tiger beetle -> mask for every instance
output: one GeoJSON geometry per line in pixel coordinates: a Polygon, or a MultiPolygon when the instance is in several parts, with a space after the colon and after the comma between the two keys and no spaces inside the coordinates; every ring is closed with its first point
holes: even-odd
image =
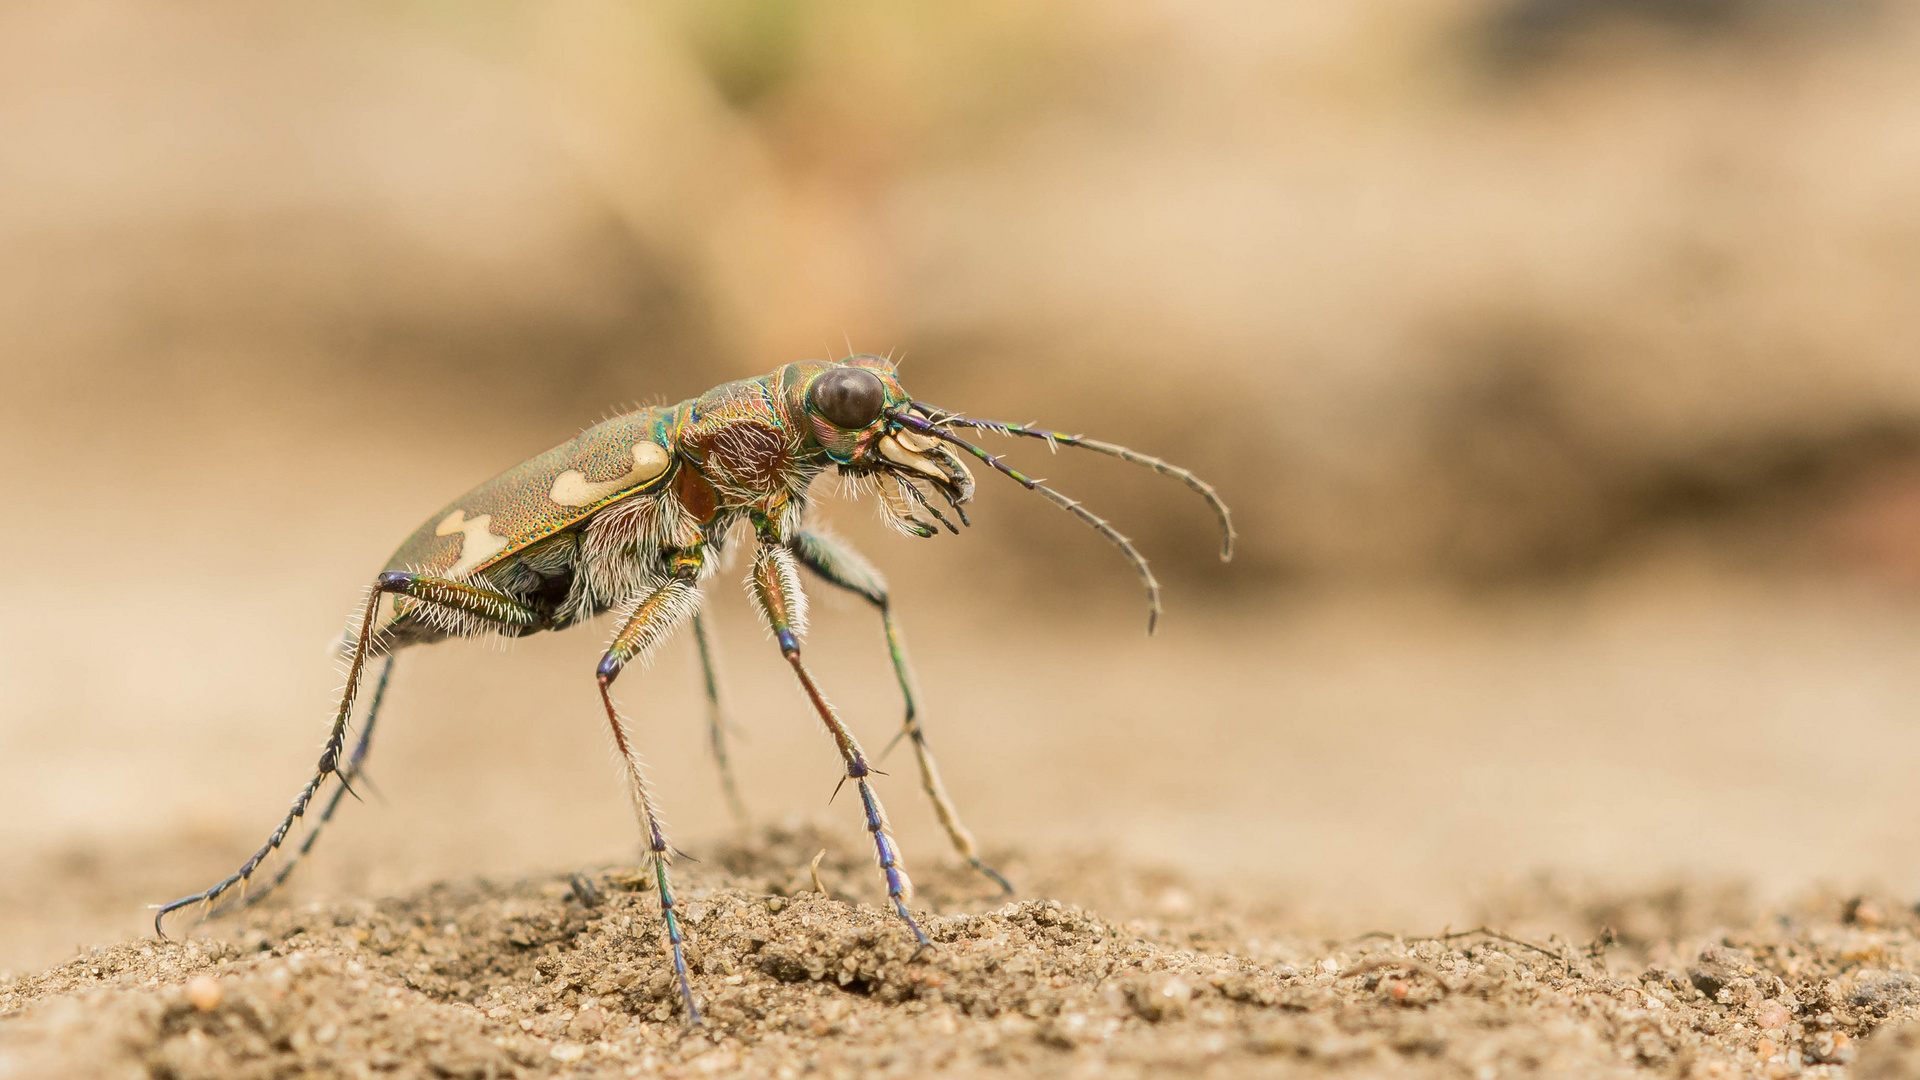
{"type": "Polygon", "coordinates": [[[468,492],[431,518],[401,545],[374,581],[354,632],[342,643],[347,681],[316,769],[264,846],[221,882],[158,908],[156,933],[169,913],[198,904],[209,918],[255,904],[284,882],[360,778],[398,649],[487,632],[512,637],[567,628],[613,611],[620,626],[595,670],[599,691],[651,859],[671,960],[690,1024],[699,1022],[668,872],[673,855],[642,771],[632,729],[610,696],[614,679],[680,627],[691,624],[704,670],[710,738],[730,802],[740,806],[726,754],[711,638],[700,613],[703,584],[742,522],[751,527],[755,553],[746,584],[751,600],[835,744],[858,793],[893,909],[922,947],[930,941],[907,907],[912,888],[871,780],[874,767],[801,660],[807,608],[798,568],[865,599],[878,610],[905,707],[901,737],[913,746],[923,789],[958,855],[1009,894],[1007,879],[982,862],[942,783],[920,724],[912,677],[884,578],[843,540],[805,522],[811,485],[830,468],[877,499],[889,524],[921,539],[958,527],[933,501],[936,495],[964,525],[975,482],[961,454],[985,464],[1067,511],[1119,548],[1146,585],[1150,634],[1160,611],[1158,582],[1130,540],[1085,507],[955,433],[970,429],[1092,450],[1177,478],[1205,498],[1220,521],[1223,559],[1230,559],[1234,534],[1229,511],[1212,487],[1186,470],[1114,444],[1024,425],[971,419],[912,399],[886,358],[862,354],[837,361],[797,361],[767,376],[723,384],[689,401],[622,414],[468,492]],[[329,778],[336,782],[313,827],[267,885],[250,893],[246,885],[308,811],[329,778]],[[356,741],[347,749],[350,722],[370,660],[383,660],[356,741]]]}

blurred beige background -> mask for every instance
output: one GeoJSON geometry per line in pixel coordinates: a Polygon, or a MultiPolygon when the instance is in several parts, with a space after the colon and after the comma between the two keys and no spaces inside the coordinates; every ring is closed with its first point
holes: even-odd
{"type": "MultiPolygon", "coordinates": [[[[1920,891],[1920,617],[1911,587],[1920,577],[1920,17],[1867,0],[1376,0],[1365,2],[898,5],[862,2],[247,5],[116,1],[7,4],[0,31],[0,542],[12,585],[0,595],[0,970],[140,931],[140,904],[192,890],[251,851],[305,775],[334,687],[323,646],[396,541],[454,494],[628,403],[672,399],[827,350],[895,351],[917,395],[974,413],[1088,431],[1181,461],[1217,481],[1240,515],[1244,558],[1214,562],[1206,513],[1182,490],[1104,460],[1046,459],[1041,469],[1139,539],[1170,587],[1163,635],[1148,643],[1125,566],[1065,516],[988,478],[971,533],[920,544],[880,533],[863,506],[825,509],[896,578],[950,784],[983,840],[1032,850],[1101,847],[1255,887],[1337,924],[1465,918],[1485,883],[1538,870],[1641,881],[1684,870],[1786,891],[1826,881],[1920,891]]],[[[634,835],[592,699],[593,634],[495,648],[453,644],[406,658],[373,772],[385,799],[352,808],[304,878],[304,895],[631,857],[634,835]]],[[[754,812],[817,814],[857,829],[851,805],[826,806],[834,761],[726,580],[715,588],[754,812]]],[[[683,847],[728,827],[703,746],[689,647],[625,690],[683,847]]],[[[895,709],[872,619],[827,599],[811,649],[866,739],[885,741],[895,709]]],[[[902,762],[886,793],[912,860],[946,857],[902,762]]]]}

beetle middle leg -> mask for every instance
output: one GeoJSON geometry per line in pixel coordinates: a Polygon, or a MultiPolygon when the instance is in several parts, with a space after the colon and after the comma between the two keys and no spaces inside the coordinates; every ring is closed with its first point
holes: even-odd
{"type": "Polygon", "coordinates": [[[956,852],[975,869],[995,883],[1008,895],[1015,889],[998,871],[983,863],[977,852],[974,837],[961,821],[937,769],[918,716],[915,682],[891,605],[886,580],[867,559],[845,542],[828,533],[802,530],[788,545],[800,562],[828,583],[863,597],[879,611],[896,677],[904,700],[903,726],[898,738],[908,738],[912,743],[923,788],[956,852]]]}
{"type": "Polygon", "coordinates": [[[882,806],[869,781],[872,770],[863,750],[819,689],[801,659],[798,637],[804,618],[804,595],[800,586],[794,556],[788,547],[766,539],[763,529],[763,541],[758,550],[750,578],[751,594],[813,707],[835,741],[846,767],[846,778],[855,781],[865,814],[867,828],[873,838],[890,900],[898,916],[906,923],[921,946],[930,945],[930,940],[905,906],[912,893],[911,882],[902,864],[882,806]]]}
{"type": "Polygon", "coordinates": [[[600,693],[616,745],[626,766],[633,799],[653,860],[662,914],[673,965],[690,1024],[700,1023],[683,953],[683,936],[667,872],[672,853],[647,787],[638,751],[610,694],[611,685],[625,667],[636,658],[644,661],[656,645],[696,613],[701,598],[695,583],[700,565],[698,555],[683,554],[678,574],[640,602],[612,642],[596,669],[600,693]]]}

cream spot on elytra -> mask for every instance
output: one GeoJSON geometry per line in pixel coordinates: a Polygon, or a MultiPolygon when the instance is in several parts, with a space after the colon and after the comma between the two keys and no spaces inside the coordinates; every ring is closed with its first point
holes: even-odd
{"type": "Polygon", "coordinates": [[[559,506],[572,507],[586,506],[631,487],[650,481],[665,472],[671,461],[666,450],[655,442],[642,440],[631,447],[635,466],[623,476],[607,481],[588,481],[581,470],[566,470],[555,478],[550,493],[550,500],[559,506]]]}
{"type": "Polygon", "coordinates": [[[440,522],[435,531],[437,536],[448,536],[457,533],[462,534],[460,558],[446,573],[448,577],[458,579],[502,552],[509,546],[509,540],[490,532],[491,515],[483,514],[467,520],[464,510],[456,509],[440,522]]]}

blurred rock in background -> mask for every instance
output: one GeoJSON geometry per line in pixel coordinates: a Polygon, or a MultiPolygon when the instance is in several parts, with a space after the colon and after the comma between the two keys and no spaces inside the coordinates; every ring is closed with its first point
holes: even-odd
{"type": "MultiPolygon", "coordinates": [[[[1697,524],[1734,556],[1911,566],[1914,545],[1883,523],[1912,501],[1920,445],[1920,316],[1911,296],[1920,261],[1920,20],[1899,6],[1837,1],[1499,0],[932,7],[796,0],[280,6],[105,1],[11,4],[0,15],[0,348],[9,444],[23,463],[166,451],[240,411],[311,427],[319,449],[381,432],[475,451],[478,476],[627,402],[685,397],[714,382],[846,347],[902,354],[917,393],[972,412],[1084,429],[1183,461],[1217,481],[1243,516],[1246,560],[1232,580],[1527,580],[1595,568],[1697,524]]],[[[1160,551],[1201,552],[1207,522],[1179,492],[1062,458],[1057,473],[1160,551]]],[[[981,535],[1080,556],[1071,522],[1009,497],[1021,525],[981,535]]],[[[1185,557],[1162,559],[1170,575],[1227,573],[1185,557]]]]}

